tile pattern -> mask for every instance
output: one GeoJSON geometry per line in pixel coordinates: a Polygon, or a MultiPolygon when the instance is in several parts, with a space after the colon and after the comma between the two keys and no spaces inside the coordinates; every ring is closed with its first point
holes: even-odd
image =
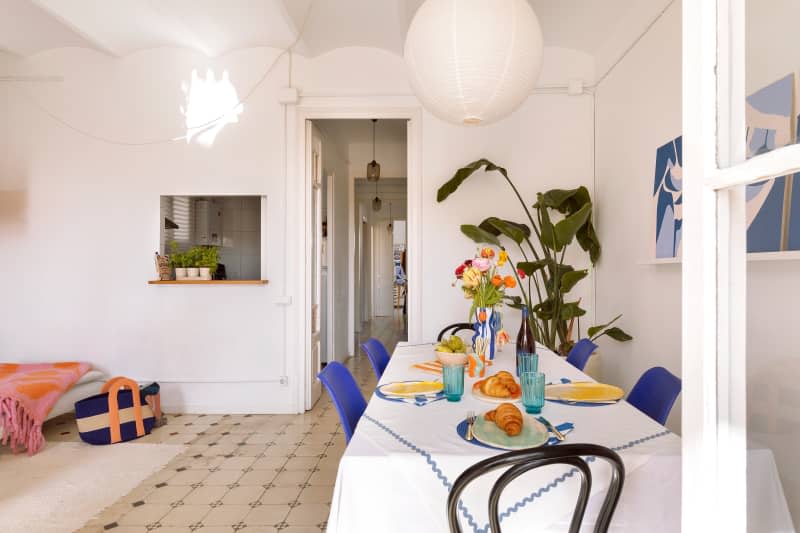
{"type": "MultiPolygon", "coordinates": [[[[110,507],[101,512],[81,529],[79,533],[142,533],[153,531],[160,533],[229,533],[233,532],[258,533],[307,533],[325,531],[339,461],[345,449],[345,439],[334,407],[326,393],[311,411],[299,415],[207,415],[183,414],[167,415],[168,423],[138,441],[187,444],[187,450],[110,507]]],[[[405,338],[405,325],[401,316],[369,322],[356,340],[360,342],[373,335],[381,339],[391,352],[398,340],[405,338]]],[[[359,355],[349,359],[347,364],[366,396],[374,389],[376,381],[366,357],[359,355]]],[[[78,440],[74,418],[66,416],[49,422],[45,427],[46,438],[51,441],[78,440]]]]}

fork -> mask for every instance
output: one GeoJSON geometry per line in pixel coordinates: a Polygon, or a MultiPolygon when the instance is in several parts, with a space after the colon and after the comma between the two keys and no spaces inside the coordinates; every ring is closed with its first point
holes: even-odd
{"type": "Polygon", "coordinates": [[[468,424],[466,434],[466,440],[470,441],[474,439],[473,432],[473,426],[476,420],[476,416],[474,411],[468,411],[466,420],[468,424]]]}

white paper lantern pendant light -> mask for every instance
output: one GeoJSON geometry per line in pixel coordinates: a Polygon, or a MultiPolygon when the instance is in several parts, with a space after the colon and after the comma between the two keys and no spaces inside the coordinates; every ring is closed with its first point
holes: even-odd
{"type": "Polygon", "coordinates": [[[411,84],[415,93],[426,109],[436,116],[451,123],[471,125],[486,124],[506,117],[521,105],[534,89],[542,65],[543,43],[541,30],[537,17],[527,0],[426,0],[417,11],[406,36],[404,54],[411,84]]]}

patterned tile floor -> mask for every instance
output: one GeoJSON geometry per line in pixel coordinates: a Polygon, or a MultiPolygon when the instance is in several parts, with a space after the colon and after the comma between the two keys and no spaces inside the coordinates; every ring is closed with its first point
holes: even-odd
{"type": "MultiPolygon", "coordinates": [[[[153,431],[151,435],[137,441],[187,444],[187,450],[80,529],[80,533],[135,533],[153,531],[160,533],[227,533],[237,531],[248,533],[317,533],[325,530],[338,464],[345,448],[345,439],[335,410],[329,397],[325,393],[311,411],[298,415],[167,415],[167,424],[153,431]]],[[[405,334],[404,323],[397,317],[376,320],[358,336],[359,341],[373,335],[381,339],[390,351],[405,334]]],[[[356,355],[347,363],[365,394],[372,394],[376,381],[366,357],[356,355]]],[[[45,425],[46,440],[77,440],[75,420],[63,417],[45,425]]]]}

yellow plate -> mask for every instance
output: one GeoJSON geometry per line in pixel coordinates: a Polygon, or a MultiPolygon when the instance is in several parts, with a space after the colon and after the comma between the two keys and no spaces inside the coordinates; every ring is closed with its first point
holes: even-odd
{"type": "Polygon", "coordinates": [[[380,391],[385,395],[407,397],[412,397],[422,395],[430,395],[435,394],[443,390],[443,383],[434,381],[410,381],[406,382],[399,382],[386,384],[380,387],[380,391]]]}
{"type": "Polygon", "coordinates": [[[624,391],[620,388],[612,385],[590,382],[573,382],[575,383],[555,384],[545,386],[545,398],[549,400],[571,401],[582,402],[607,402],[620,400],[624,395],[624,391]]]}

